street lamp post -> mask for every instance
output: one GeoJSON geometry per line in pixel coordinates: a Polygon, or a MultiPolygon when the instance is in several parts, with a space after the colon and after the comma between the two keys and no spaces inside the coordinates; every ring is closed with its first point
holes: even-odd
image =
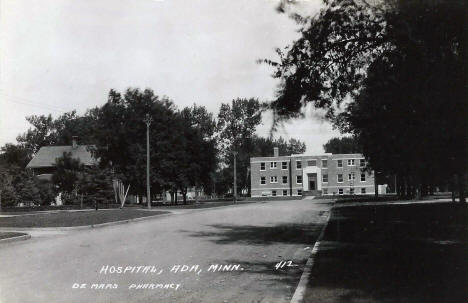
{"type": "Polygon", "coordinates": [[[234,185],[233,189],[234,197],[234,203],[237,203],[237,183],[236,166],[236,158],[237,152],[235,151],[233,151],[234,165],[234,175],[233,173],[234,185]]]}
{"type": "Polygon", "coordinates": [[[144,121],[147,127],[146,135],[147,147],[147,166],[146,171],[147,191],[147,204],[149,210],[151,207],[151,203],[150,184],[150,152],[149,133],[149,127],[152,121],[152,117],[148,114],[146,114],[144,121]]]}

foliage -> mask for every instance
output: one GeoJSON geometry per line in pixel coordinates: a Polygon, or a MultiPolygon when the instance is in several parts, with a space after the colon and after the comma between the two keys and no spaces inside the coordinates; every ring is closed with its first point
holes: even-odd
{"type": "Polygon", "coordinates": [[[112,172],[108,169],[103,169],[96,166],[92,166],[88,167],[85,167],[77,183],[75,188],[77,200],[81,199],[80,195],[83,195],[83,202],[89,204],[94,205],[95,202],[102,203],[114,203],[114,193],[112,185],[112,172]]]}
{"type": "Polygon", "coordinates": [[[428,187],[442,181],[432,176],[450,179],[453,174],[458,175],[461,200],[464,200],[463,186],[466,170],[466,64],[465,3],[461,1],[442,1],[402,0],[369,2],[360,0],[331,0],[325,1],[325,7],[318,16],[298,19],[301,25],[301,37],[284,51],[278,50],[280,62],[266,61],[277,69],[274,76],[282,80],[277,92],[279,97],[269,106],[281,118],[288,118],[300,116],[303,108],[307,103],[326,111],[326,115],[343,132],[352,134],[361,147],[372,168],[387,174],[397,174],[406,195],[413,196],[418,188],[419,193],[424,193],[428,187]]]}
{"type": "Polygon", "coordinates": [[[52,182],[56,187],[58,192],[72,192],[74,189],[79,177],[79,173],[83,170],[83,165],[81,164],[79,159],[72,158],[71,153],[64,152],[62,157],[56,159],[55,171],[52,176],[52,182]]]}
{"type": "Polygon", "coordinates": [[[343,137],[339,138],[333,138],[323,145],[323,147],[326,153],[340,154],[361,153],[362,153],[362,149],[358,144],[355,138],[351,137],[343,137]]]}
{"type": "Polygon", "coordinates": [[[1,148],[0,163],[2,163],[6,166],[15,166],[21,168],[25,168],[28,163],[31,159],[32,155],[27,149],[20,145],[16,145],[8,143],[1,148]]]}
{"type": "Polygon", "coordinates": [[[14,175],[19,171],[12,171],[12,169],[8,169],[6,166],[0,165],[0,185],[1,203],[0,207],[5,206],[13,206],[17,204],[18,200],[18,195],[14,186],[14,175]]]}
{"type": "Polygon", "coordinates": [[[29,206],[31,205],[35,205],[40,204],[41,200],[41,197],[39,189],[37,186],[36,181],[34,177],[27,177],[22,180],[21,180],[16,188],[19,198],[19,202],[22,202],[29,206]]]}

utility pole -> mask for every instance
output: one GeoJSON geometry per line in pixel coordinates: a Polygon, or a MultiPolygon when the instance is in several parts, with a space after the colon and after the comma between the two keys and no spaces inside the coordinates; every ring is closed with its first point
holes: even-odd
{"type": "Polygon", "coordinates": [[[234,203],[237,203],[237,183],[236,166],[236,158],[237,152],[235,151],[233,151],[234,165],[234,196],[234,203]]]}
{"type": "Polygon", "coordinates": [[[147,191],[147,201],[148,209],[151,209],[151,203],[150,184],[150,152],[149,133],[149,127],[152,121],[152,117],[148,114],[146,114],[144,121],[147,127],[146,137],[147,145],[147,167],[146,171],[147,191]]]}

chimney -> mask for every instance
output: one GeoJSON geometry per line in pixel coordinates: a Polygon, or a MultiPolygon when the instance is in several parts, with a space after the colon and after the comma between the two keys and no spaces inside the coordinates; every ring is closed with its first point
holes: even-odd
{"type": "Polygon", "coordinates": [[[72,136],[72,148],[75,149],[78,147],[77,140],[78,142],[78,136],[72,136]]]}
{"type": "Polygon", "coordinates": [[[279,155],[279,148],[278,147],[274,147],[274,157],[278,157],[279,155]]]}

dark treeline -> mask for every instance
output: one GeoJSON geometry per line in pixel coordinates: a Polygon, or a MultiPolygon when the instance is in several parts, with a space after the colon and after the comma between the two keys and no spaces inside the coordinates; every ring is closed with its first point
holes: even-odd
{"type": "MultiPolygon", "coordinates": [[[[400,0],[371,1],[353,0],[326,0],[320,14],[313,17],[294,16],[301,27],[301,37],[284,50],[278,50],[279,61],[264,60],[276,69],[274,75],[282,81],[276,93],[278,98],[270,104],[279,121],[300,116],[307,104],[326,111],[326,116],[344,134],[350,134],[361,148],[371,168],[379,174],[396,176],[398,194],[403,197],[418,197],[429,193],[436,187],[449,188],[458,192],[461,201],[465,201],[467,152],[466,61],[466,2],[461,0],[450,1],[400,0]]],[[[280,11],[288,11],[288,3],[282,3],[280,11]]]]}
{"type": "Polygon", "coordinates": [[[238,192],[246,194],[250,192],[249,168],[250,157],[258,155],[271,155],[274,146],[279,146],[284,154],[305,152],[305,143],[292,139],[288,142],[281,138],[277,140],[257,136],[254,131],[261,122],[260,105],[258,99],[236,99],[222,105],[217,118],[204,107],[195,105],[179,110],[169,98],[156,96],[152,90],[127,89],[123,94],[113,90],[109,92],[107,102],[102,106],[90,109],[82,116],[73,111],[54,118],[50,115],[30,116],[26,118],[31,125],[30,129],[17,137],[17,144],[5,144],[0,155],[1,188],[4,205],[14,205],[21,201],[41,201],[45,204],[50,203],[57,192],[62,192],[64,197],[76,203],[81,193],[85,196],[85,202],[91,200],[108,201],[113,199],[112,180],[117,179],[130,187],[129,193],[143,198],[146,193],[146,125],[143,120],[148,113],[151,118],[150,133],[151,186],[153,197],[167,191],[172,194],[173,202],[177,203],[177,193],[181,193],[185,201],[188,188],[203,189],[204,193],[210,195],[223,195],[233,190],[233,163],[232,152],[237,150],[238,192]],[[85,167],[65,154],[56,161],[56,170],[52,178],[54,186],[49,186],[33,177],[24,168],[41,147],[52,145],[71,145],[72,136],[78,136],[80,145],[92,145],[91,151],[99,161],[98,167],[85,167]]]}

